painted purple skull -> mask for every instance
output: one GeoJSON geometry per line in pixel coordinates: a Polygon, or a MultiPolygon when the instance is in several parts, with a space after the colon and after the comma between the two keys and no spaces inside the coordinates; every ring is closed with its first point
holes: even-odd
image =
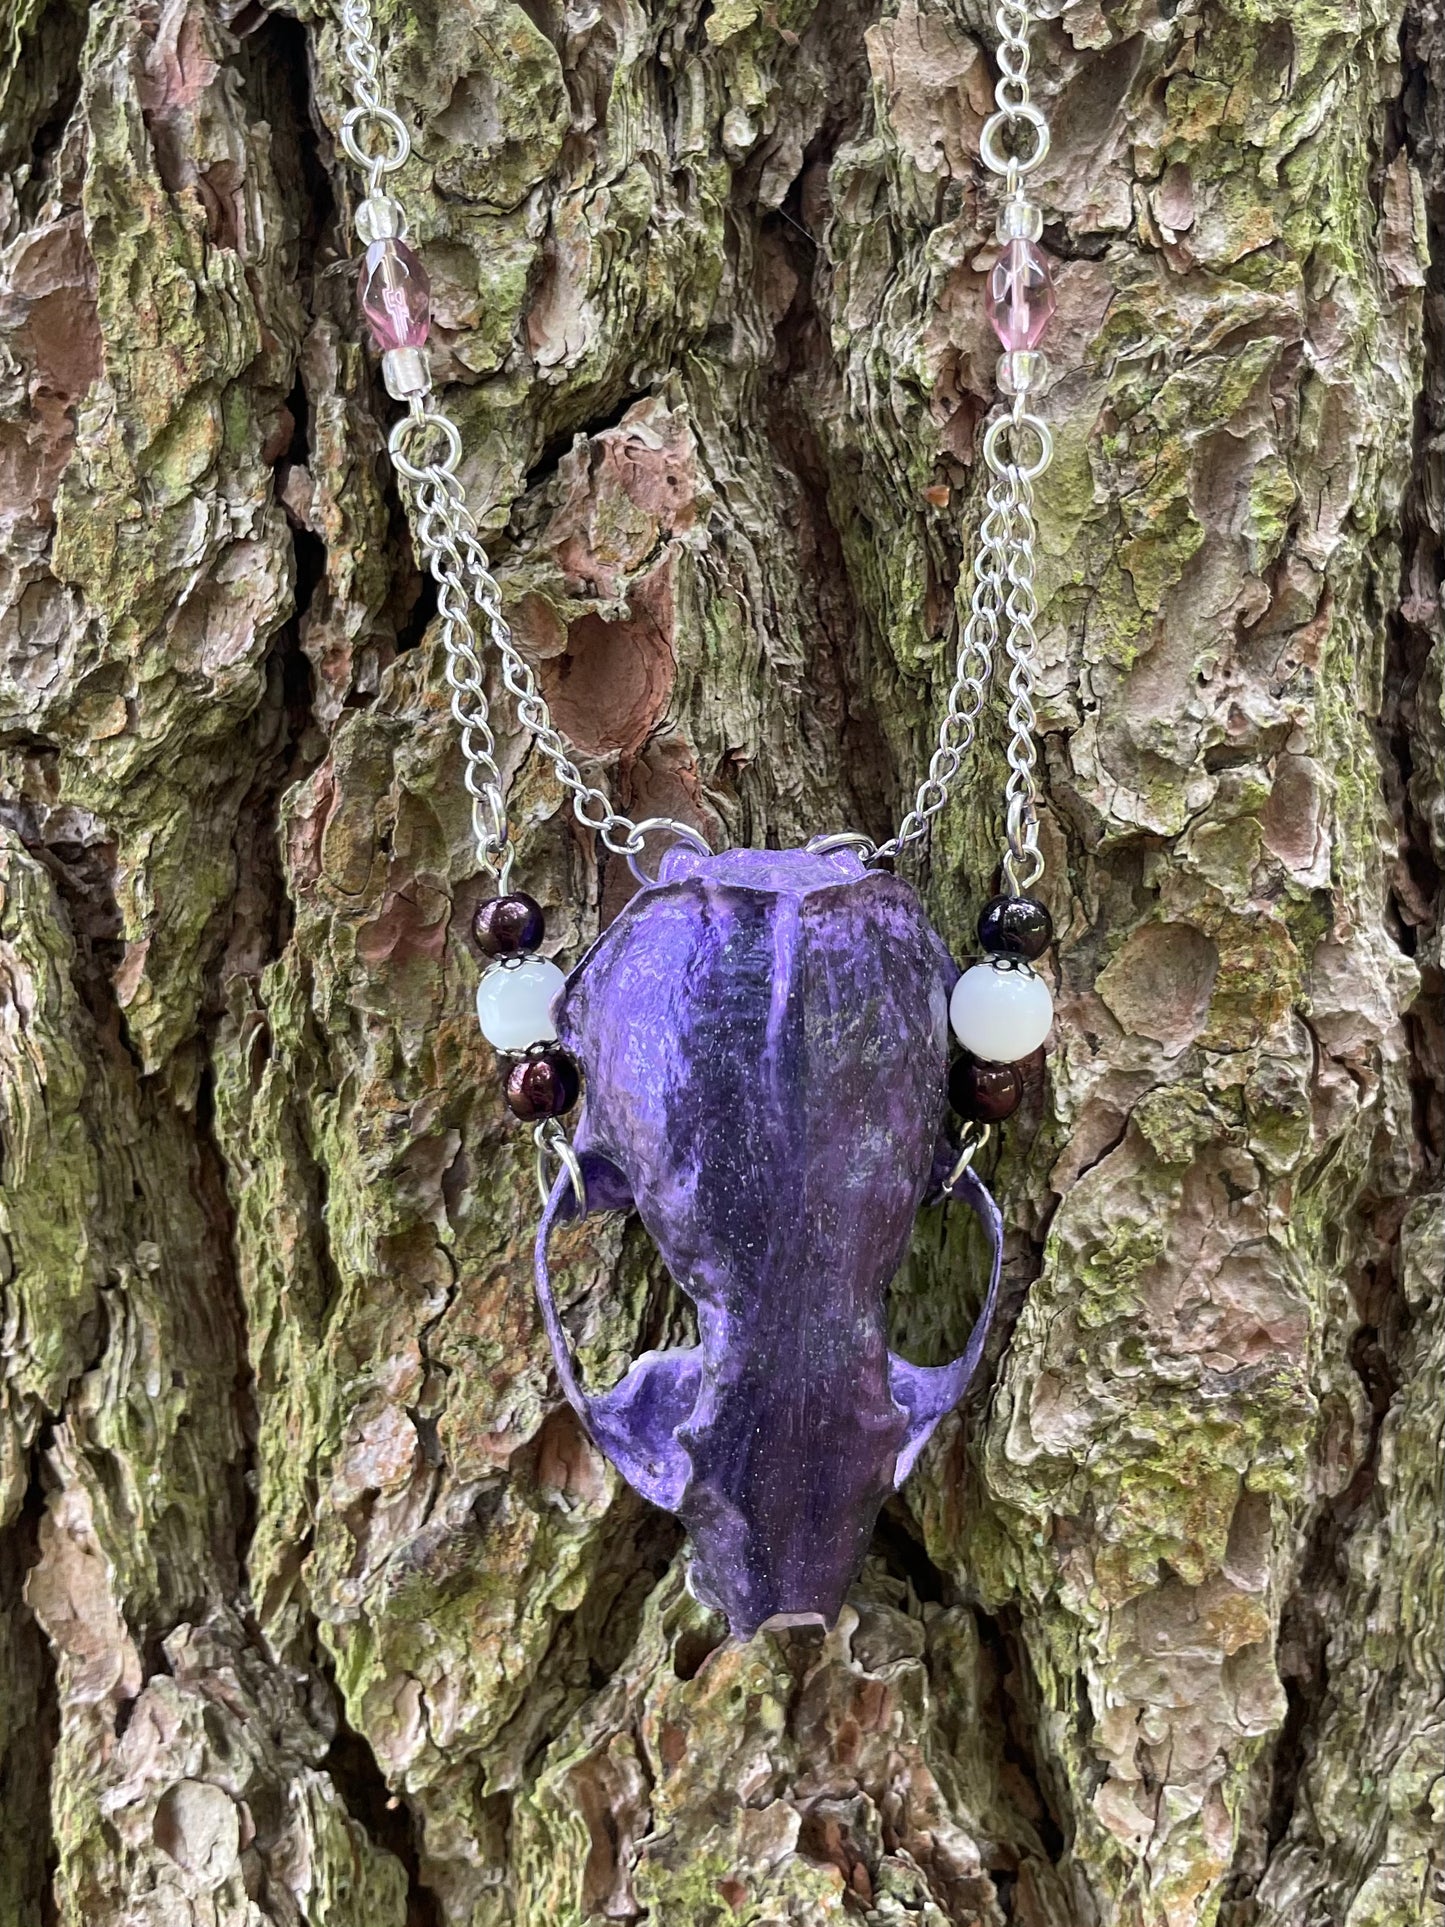
{"type": "Polygon", "coordinates": [[[559,1035],[585,1068],[587,1101],[574,1138],[591,1210],[635,1208],[698,1313],[698,1345],[642,1355],[614,1391],[594,1396],[583,1388],[553,1301],[546,1254],[552,1227],[576,1210],[565,1173],[553,1188],[536,1241],[538,1295],[564,1392],[599,1446],[641,1495],[681,1516],[693,1540],[692,1586],[744,1638],[763,1625],[834,1619],[863,1559],[881,1502],[906,1475],[938,1421],[962,1396],[980,1357],[997,1291],[1001,1229],[994,1202],[970,1172],[956,1186],[984,1222],[994,1253],[988,1298],[964,1354],[948,1366],[914,1367],[887,1350],[884,1300],[934,1170],[945,1104],[948,995],[959,972],[904,881],[866,870],[854,854],[735,850],[706,858],[679,846],[571,973],[557,1010],[559,1035]]]}

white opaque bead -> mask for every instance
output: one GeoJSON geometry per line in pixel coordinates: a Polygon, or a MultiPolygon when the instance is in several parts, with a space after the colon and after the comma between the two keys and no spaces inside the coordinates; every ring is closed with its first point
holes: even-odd
{"type": "Polygon", "coordinates": [[[532,957],[510,965],[496,965],[484,975],[477,990],[477,1014],[483,1036],[500,1051],[524,1051],[534,1044],[553,1041],[557,1035],[551,1009],[566,980],[562,971],[548,959],[532,957]]]}
{"type": "Polygon", "coordinates": [[[969,968],[959,977],[950,998],[950,1021],[960,1044],[977,1058],[992,1063],[1013,1063],[1027,1056],[1044,1042],[1053,1021],[1053,999],[1045,981],[1031,970],[983,963],[969,968]]]}

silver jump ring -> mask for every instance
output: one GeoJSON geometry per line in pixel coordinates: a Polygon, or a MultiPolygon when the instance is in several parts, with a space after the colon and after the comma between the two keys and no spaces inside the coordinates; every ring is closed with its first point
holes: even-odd
{"type": "Polygon", "coordinates": [[[537,1182],[544,1210],[549,1200],[552,1183],[548,1162],[549,1153],[567,1173],[580,1216],[587,1215],[587,1191],[579,1160],[571,1143],[555,1119],[547,1119],[539,1123],[534,1130],[537,1182]]]}
{"type": "Polygon", "coordinates": [[[363,105],[350,109],[341,122],[341,141],[346,154],[361,168],[383,174],[394,171],[404,164],[411,152],[411,139],[406,125],[394,111],[381,105],[363,105]],[[381,128],[390,139],[390,151],[369,152],[362,144],[357,132],[364,126],[381,128]]]}
{"type": "Polygon", "coordinates": [[[1020,477],[1027,482],[1035,481],[1049,466],[1053,453],[1052,435],[1047,423],[1037,416],[1029,413],[1016,414],[1001,414],[991,423],[984,438],[983,451],[986,463],[996,473],[1005,473],[1007,465],[1001,461],[999,452],[1002,439],[1014,427],[1032,430],[1039,442],[1039,454],[1031,465],[1017,465],[1020,477]]]}
{"type": "Polygon", "coordinates": [[[637,848],[624,851],[628,865],[635,879],[646,888],[657,881],[645,872],[638,861],[647,834],[659,831],[670,831],[680,840],[689,844],[702,856],[712,856],[711,847],[697,830],[686,824],[672,818],[659,817],[640,820],[632,825],[637,848]]]}
{"type": "Polygon", "coordinates": [[[807,842],[806,849],[811,854],[828,854],[844,850],[857,850],[867,862],[877,855],[877,849],[872,839],[859,832],[844,831],[816,836],[807,842]]]}
{"type": "Polygon", "coordinates": [[[1050,151],[1050,135],[1046,117],[1036,105],[1027,103],[993,113],[984,124],[980,137],[980,154],[986,166],[995,173],[1024,177],[1036,170],[1050,151]],[[1033,151],[1026,156],[1006,155],[999,145],[999,137],[1005,126],[1014,127],[1021,122],[1027,124],[1035,137],[1033,151]]]}
{"type": "Polygon", "coordinates": [[[389,454],[396,470],[415,485],[428,480],[433,469],[449,474],[459,463],[463,450],[460,432],[449,418],[435,411],[426,411],[418,414],[403,416],[394,426],[388,440],[389,454]],[[405,449],[412,436],[419,432],[440,435],[444,449],[444,459],[432,458],[420,466],[408,458],[405,449]]]}
{"type": "Polygon", "coordinates": [[[985,1147],[991,1135],[992,1126],[987,1124],[979,1126],[971,1122],[966,1124],[960,1141],[958,1157],[942,1187],[943,1195],[951,1197],[955,1186],[972,1163],[976,1155],[985,1147]]]}

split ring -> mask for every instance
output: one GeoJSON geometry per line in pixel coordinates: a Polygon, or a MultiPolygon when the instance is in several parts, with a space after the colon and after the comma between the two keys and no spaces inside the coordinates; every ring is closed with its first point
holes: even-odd
{"type": "Polygon", "coordinates": [[[960,1141],[958,1158],[942,1187],[944,1197],[951,1197],[955,1186],[972,1164],[974,1158],[986,1145],[991,1135],[992,1126],[986,1123],[980,1127],[970,1124],[966,1125],[960,1141]]]}

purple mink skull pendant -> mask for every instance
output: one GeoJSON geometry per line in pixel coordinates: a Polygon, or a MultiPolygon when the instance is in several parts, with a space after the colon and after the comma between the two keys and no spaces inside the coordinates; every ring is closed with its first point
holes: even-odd
{"type": "Polygon", "coordinates": [[[914,1367],[887,1350],[884,1299],[935,1169],[946,1099],[949,993],[959,973],[907,883],[866,869],[852,852],[735,850],[706,858],[680,845],[571,973],[555,1012],[560,1038],[585,1069],[587,1098],[574,1140],[591,1210],[635,1209],[697,1311],[699,1344],[641,1356],[612,1392],[584,1390],[552,1298],[547,1255],[551,1229],[577,1209],[565,1171],[552,1189],[536,1241],[537,1292],[564,1392],[595,1441],[639,1494],[680,1516],[692,1538],[691,1585],[744,1638],[763,1626],[834,1619],[862,1563],[880,1505],[906,1475],[938,1421],[962,1396],[980,1358],[997,1292],[1002,1227],[991,1197],[968,1171],[955,1188],[981,1217],[994,1249],[989,1295],[963,1356],[944,1367],[914,1367]]]}

